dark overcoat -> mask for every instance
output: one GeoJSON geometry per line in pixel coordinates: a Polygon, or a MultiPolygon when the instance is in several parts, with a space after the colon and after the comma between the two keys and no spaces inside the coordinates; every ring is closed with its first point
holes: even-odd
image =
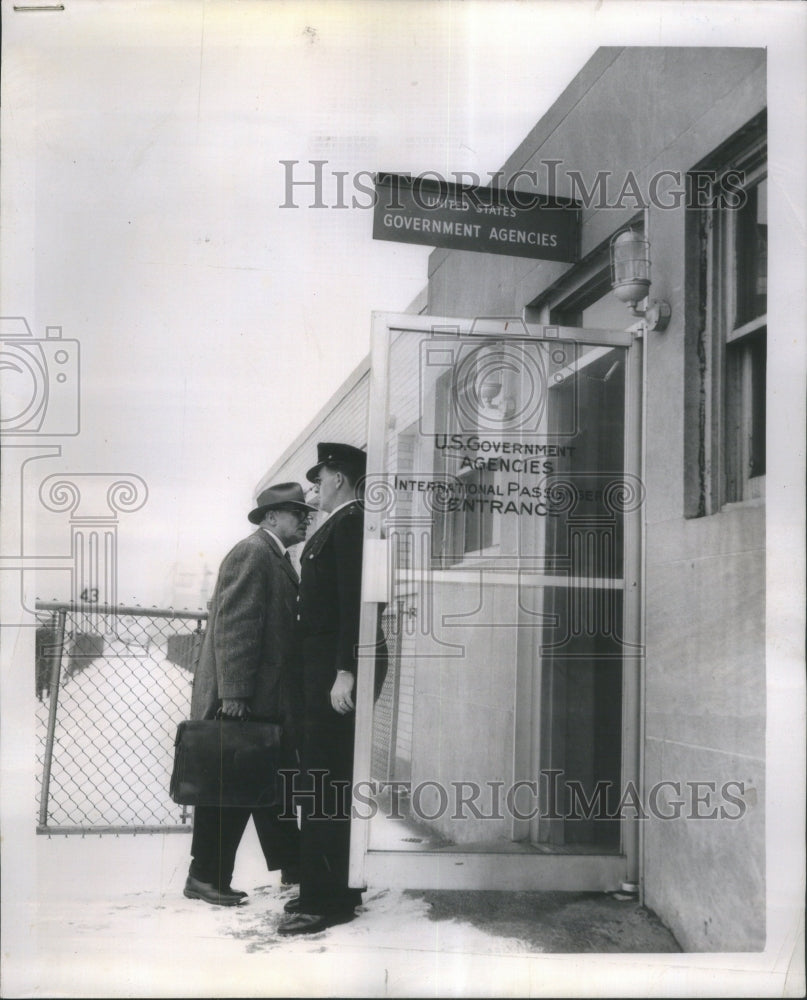
{"type": "MultiPolygon", "coordinates": [[[[354,502],[339,509],[307,540],[301,558],[301,577],[299,595],[299,631],[302,651],[304,694],[303,698],[305,719],[309,724],[317,720],[334,722],[340,718],[330,704],[330,692],[339,670],[348,670],[356,676],[360,618],[364,514],[360,502],[354,502]]],[[[386,674],[386,649],[380,627],[377,632],[376,671],[376,694],[386,674]]]]}
{"type": "MultiPolygon", "coordinates": [[[[363,533],[363,509],[357,501],[335,511],[307,542],[302,554],[299,611],[299,625],[303,688],[300,756],[304,781],[312,791],[302,803],[300,909],[305,912],[322,914],[349,910],[362,900],[360,891],[348,888],[348,869],[350,832],[349,799],[344,790],[352,783],[355,715],[352,711],[342,715],[333,710],[329,695],[339,669],[357,673],[361,593],[363,533]]],[[[376,687],[378,691],[386,670],[386,649],[379,629],[376,650],[376,687]]]]}
{"type": "Polygon", "coordinates": [[[192,719],[214,718],[222,698],[248,699],[251,714],[271,721],[288,722],[295,656],[295,630],[298,578],[293,567],[282,555],[275,541],[261,528],[235,545],[222,562],[210,607],[208,624],[194,678],[191,711],[192,719]]]}

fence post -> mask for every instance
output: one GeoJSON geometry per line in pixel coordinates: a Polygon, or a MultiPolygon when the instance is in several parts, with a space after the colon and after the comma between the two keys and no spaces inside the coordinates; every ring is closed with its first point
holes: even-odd
{"type": "Polygon", "coordinates": [[[64,644],[66,621],[66,610],[62,609],[58,611],[57,641],[52,654],[50,685],[50,699],[48,723],[41,790],[39,817],[39,828],[47,827],[49,791],[60,683],[61,666],[64,644]]]}

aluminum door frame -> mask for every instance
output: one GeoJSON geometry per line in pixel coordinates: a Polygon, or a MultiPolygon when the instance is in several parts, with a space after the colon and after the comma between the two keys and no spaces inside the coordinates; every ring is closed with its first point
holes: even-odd
{"type": "MultiPolygon", "coordinates": [[[[618,888],[624,882],[638,883],[641,867],[639,818],[623,817],[620,854],[471,853],[460,851],[374,851],[369,848],[370,820],[357,808],[351,823],[349,878],[351,886],[379,885],[392,888],[606,891],[618,888]]],[[[372,316],[372,343],[367,439],[368,475],[385,473],[382,467],[388,421],[388,374],[390,342],[396,332],[505,338],[626,348],[625,437],[624,475],[641,476],[642,413],[642,340],[639,332],[581,328],[527,323],[520,317],[474,319],[374,312],[372,316]]],[[[641,792],[641,722],[645,659],[641,650],[642,536],[642,507],[625,515],[624,554],[624,624],[626,641],[636,644],[642,655],[625,658],[623,676],[622,784],[632,783],[641,792]]],[[[368,607],[387,598],[378,592],[379,582],[388,576],[382,538],[382,512],[368,511],[365,516],[364,576],[360,645],[370,650],[375,642],[376,614],[368,614],[368,607]]],[[[360,657],[357,678],[354,783],[370,781],[373,705],[372,660],[360,657]]]]}

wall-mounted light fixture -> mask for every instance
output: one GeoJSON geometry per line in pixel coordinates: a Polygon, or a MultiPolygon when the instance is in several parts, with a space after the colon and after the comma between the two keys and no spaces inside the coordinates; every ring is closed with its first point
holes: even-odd
{"type": "Polygon", "coordinates": [[[667,327],[671,314],[671,309],[667,301],[647,299],[648,292],[651,284],[650,275],[650,242],[633,229],[627,229],[615,235],[610,242],[611,284],[614,295],[628,305],[633,315],[643,317],[648,329],[662,331],[667,327]],[[638,307],[638,303],[646,298],[644,309],[638,307]]]}
{"type": "Polygon", "coordinates": [[[500,395],[502,388],[501,372],[493,372],[485,377],[479,388],[479,395],[483,404],[487,408],[493,408],[495,398],[500,395]]]}
{"type": "Polygon", "coordinates": [[[483,410],[489,413],[497,412],[501,419],[509,418],[516,409],[516,378],[519,373],[518,359],[509,352],[493,348],[483,348],[475,354],[476,368],[474,380],[474,390],[483,410]]]}

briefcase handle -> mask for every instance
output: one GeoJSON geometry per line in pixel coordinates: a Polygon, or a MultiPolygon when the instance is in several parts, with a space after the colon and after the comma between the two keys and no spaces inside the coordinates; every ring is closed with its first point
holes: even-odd
{"type": "Polygon", "coordinates": [[[215,719],[221,721],[243,722],[250,721],[270,723],[276,725],[283,725],[282,719],[265,716],[254,716],[251,709],[247,707],[245,717],[240,717],[224,716],[220,707],[216,711],[215,719]]]}
{"type": "Polygon", "coordinates": [[[214,718],[217,720],[224,721],[243,722],[247,720],[251,713],[251,709],[247,706],[245,709],[245,715],[242,717],[226,716],[222,713],[222,709],[220,706],[217,710],[214,718]]]}

